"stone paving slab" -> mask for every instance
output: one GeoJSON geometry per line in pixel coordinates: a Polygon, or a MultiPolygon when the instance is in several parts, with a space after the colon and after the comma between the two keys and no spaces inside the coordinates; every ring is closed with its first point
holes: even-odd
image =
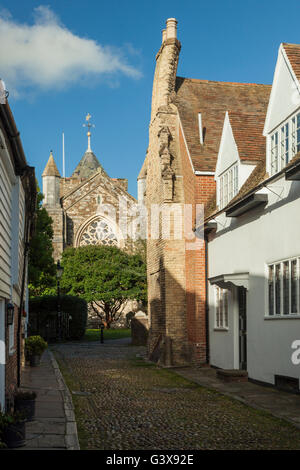
{"type": "Polygon", "coordinates": [[[286,392],[267,386],[259,385],[252,382],[227,383],[217,378],[216,369],[208,367],[203,368],[189,367],[187,368],[176,368],[172,369],[179,375],[198,384],[208,388],[216,390],[223,394],[231,397],[254,408],[266,411],[277,417],[288,421],[300,429],[300,395],[286,392]]]}
{"type": "Polygon", "coordinates": [[[79,449],[77,430],[73,408],[72,401],[68,390],[60,372],[57,364],[51,352],[47,350],[42,357],[41,364],[36,367],[25,367],[22,376],[22,389],[34,390],[37,394],[34,420],[26,423],[26,445],[21,449],[40,450],[61,450],[63,449],[68,450],[79,449]]]}

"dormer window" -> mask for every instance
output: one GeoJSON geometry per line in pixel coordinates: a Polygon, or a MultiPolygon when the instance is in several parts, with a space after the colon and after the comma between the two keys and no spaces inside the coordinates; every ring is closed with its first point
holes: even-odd
{"type": "Polygon", "coordinates": [[[272,176],[285,167],[289,162],[300,150],[300,113],[298,113],[285,122],[276,130],[271,134],[270,145],[270,172],[272,176]]]}
{"type": "Polygon", "coordinates": [[[230,201],[234,197],[235,197],[238,192],[238,164],[235,164],[221,175],[219,179],[219,205],[220,209],[224,208],[230,201]]]}

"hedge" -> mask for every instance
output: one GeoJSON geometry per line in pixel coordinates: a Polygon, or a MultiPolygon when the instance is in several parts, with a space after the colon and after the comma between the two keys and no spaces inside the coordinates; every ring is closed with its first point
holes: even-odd
{"type": "MultiPolygon", "coordinates": [[[[49,340],[54,339],[56,335],[57,315],[57,296],[50,296],[36,297],[29,300],[29,335],[41,335],[44,339],[49,340]]],[[[69,315],[73,318],[69,321],[69,329],[66,337],[72,339],[78,339],[82,338],[85,332],[87,320],[87,314],[88,310],[86,301],[78,297],[66,295],[62,295],[60,298],[60,310],[65,314],[63,318],[67,318],[69,315]]]]}

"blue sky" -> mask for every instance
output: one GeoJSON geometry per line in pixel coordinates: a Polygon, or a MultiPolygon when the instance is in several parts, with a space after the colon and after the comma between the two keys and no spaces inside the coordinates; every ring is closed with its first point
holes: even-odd
{"type": "Polygon", "coordinates": [[[0,0],[0,75],[10,93],[9,101],[13,111],[29,164],[35,166],[37,177],[41,182],[41,174],[52,149],[59,169],[62,173],[62,131],[65,135],[66,176],[70,176],[87,148],[86,130],[82,127],[87,111],[92,115],[92,121],[96,126],[92,133],[92,149],[105,169],[111,177],[129,178],[129,192],[136,197],[136,179],[144,159],[148,143],[148,130],[155,57],[161,43],[161,32],[168,17],[175,17],[178,21],[178,38],[182,44],[178,72],[179,76],[226,81],[271,83],[280,42],[300,43],[300,32],[299,28],[300,6],[299,0],[280,1],[276,0],[216,0],[212,2],[167,0],[109,0],[58,0],[45,2],[36,0],[0,0]]]}

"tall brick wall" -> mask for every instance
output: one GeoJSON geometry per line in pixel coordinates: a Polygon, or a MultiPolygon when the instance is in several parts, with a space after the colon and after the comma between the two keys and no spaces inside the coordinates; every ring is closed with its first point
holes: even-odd
{"type": "MultiPolygon", "coordinates": [[[[195,265],[195,293],[196,291],[195,300],[196,304],[195,305],[195,332],[197,332],[197,336],[195,349],[195,353],[194,353],[196,361],[201,363],[206,361],[206,350],[207,346],[206,331],[207,331],[206,318],[206,268],[208,260],[206,259],[205,248],[205,244],[203,244],[201,249],[196,252],[194,261],[195,265]]],[[[199,176],[195,175],[195,204],[201,204],[206,205],[214,194],[216,189],[214,176],[206,175],[199,176]]]]}
{"type": "MultiPolygon", "coordinates": [[[[187,322],[188,328],[188,338],[191,354],[192,361],[200,364],[206,362],[206,351],[207,347],[206,340],[206,297],[205,246],[204,241],[197,250],[191,250],[186,248],[185,253],[186,295],[187,322]]],[[[205,206],[215,192],[215,184],[214,177],[209,175],[195,175],[188,155],[183,135],[180,127],[179,134],[180,155],[182,160],[184,191],[184,203],[193,205],[192,218],[191,225],[195,225],[196,215],[196,204],[205,206]]]]}

